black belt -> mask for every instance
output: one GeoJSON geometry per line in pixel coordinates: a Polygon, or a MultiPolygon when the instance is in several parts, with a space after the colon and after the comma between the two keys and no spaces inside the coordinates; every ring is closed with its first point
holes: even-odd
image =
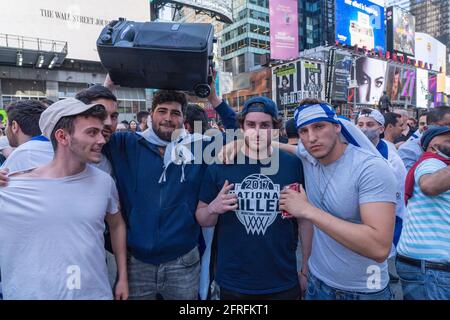
{"type": "Polygon", "coordinates": [[[425,263],[425,267],[431,269],[436,269],[450,272],[450,263],[442,263],[420,260],[407,257],[399,255],[397,255],[397,260],[404,263],[415,266],[420,267],[422,266],[422,261],[426,262],[425,263]]]}

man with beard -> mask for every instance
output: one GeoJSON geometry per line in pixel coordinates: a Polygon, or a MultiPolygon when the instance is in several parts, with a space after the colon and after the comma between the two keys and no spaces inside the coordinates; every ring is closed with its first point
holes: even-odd
{"type": "Polygon", "coordinates": [[[2,272],[4,298],[9,299],[113,299],[112,290],[108,283],[103,234],[106,220],[110,228],[113,248],[116,255],[119,272],[119,277],[115,291],[115,299],[128,299],[128,286],[126,266],[126,237],[125,224],[120,213],[117,192],[114,182],[110,176],[87,164],[101,161],[101,150],[105,140],[102,134],[103,124],[106,114],[104,107],[98,104],[87,105],[76,99],[70,98],[53,104],[42,113],[39,123],[43,135],[49,139],[55,151],[53,160],[49,164],[22,172],[11,176],[8,186],[0,189],[0,202],[2,206],[0,214],[0,267],[2,272]]]}
{"type": "Polygon", "coordinates": [[[423,134],[421,141],[424,152],[417,163],[409,171],[406,182],[407,213],[402,234],[397,248],[398,252],[396,266],[402,284],[404,298],[410,300],[450,300],[450,294],[450,210],[450,126],[430,126],[423,134]]]}
{"type": "MultiPolygon", "coordinates": [[[[112,163],[124,212],[127,222],[129,258],[128,262],[131,299],[155,299],[160,296],[165,299],[184,299],[193,300],[198,298],[200,260],[198,246],[200,227],[195,220],[195,214],[201,182],[206,165],[199,154],[193,155],[190,150],[203,149],[211,138],[199,135],[190,135],[180,129],[184,128],[187,101],[183,92],[160,90],[154,94],[150,116],[151,124],[147,130],[141,133],[120,132],[113,135],[105,150],[112,163]]],[[[230,127],[235,124],[235,115],[229,106],[215,95],[207,97],[211,104],[230,127]]]]}

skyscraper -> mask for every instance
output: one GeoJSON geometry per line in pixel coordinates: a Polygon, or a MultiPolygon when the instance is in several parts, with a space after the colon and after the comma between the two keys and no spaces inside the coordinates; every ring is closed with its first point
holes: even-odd
{"type": "MultiPolygon", "coordinates": [[[[270,54],[270,34],[269,11],[269,4],[268,0],[233,0],[233,13],[234,23],[226,26],[222,32],[221,43],[221,54],[224,61],[224,71],[231,72],[237,74],[253,70],[266,61],[266,57],[270,54]]],[[[331,45],[334,41],[334,0],[298,0],[298,31],[299,50],[309,49],[323,45],[331,45]]]]}

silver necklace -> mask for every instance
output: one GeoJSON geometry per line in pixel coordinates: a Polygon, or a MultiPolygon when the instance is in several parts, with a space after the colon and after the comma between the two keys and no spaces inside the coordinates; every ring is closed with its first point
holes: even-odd
{"type": "Polygon", "coordinates": [[[318,173],[319,177],[318,176],[319,185],[320,203],[322,208],[325,208],[324,199],[326,193],[329,185],[335,174],[337,170],[337,168],[341,165],[337,163],[334,169],[333,172],[326,182],[326,183],[322,192],[321,190],[322,184],[321,180],[322,180],[321,176],[326,177],[326,176],[323,164],[319,164],[320,168],[320,169],[318,173]]]}

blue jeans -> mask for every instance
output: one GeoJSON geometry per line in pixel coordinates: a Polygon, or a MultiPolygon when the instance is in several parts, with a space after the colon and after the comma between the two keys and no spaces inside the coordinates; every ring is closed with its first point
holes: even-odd
{"type": "Polygon", "coordinates": [[[402,286],[404,300],[450,300],[450,272],[441,270],[426,268],[423,261],[421,267],[411,265],[397,260],[396,263],[396,267],[402,286]]]}
{"type": "Polygon", "coordinates": [[[305,297],[305,300],[392,300],[393,296],[391,291],[389,285],[384,289],[380,291],[372,293],[356,292],[347,291],[334,288],[326,284],[322,281],[317,278],[310,273],[309,272],[308,281],[308,285],[305,297]]]}
{"type": "Polygon", "coordinates": [[[200,258],[198,248],[196,247],[190,251],[177,259],[158,265],[154,265],[142,262],[130,255],[128,261],[129,295],[131,300],[154,300],[159,296],[166,300],[198,300],[200,268],[200,258]]]}

